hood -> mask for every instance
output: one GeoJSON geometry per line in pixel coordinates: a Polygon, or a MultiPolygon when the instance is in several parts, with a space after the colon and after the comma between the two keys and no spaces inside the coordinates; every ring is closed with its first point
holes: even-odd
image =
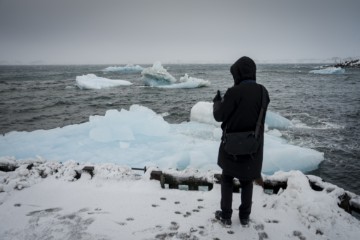
{"type": "Polygon", "coordinates": [[[241,81],[246,80],[255,80],[256,82],[256,65],[254,61],[250,58],[245,56],[239,59],[231,66],[230,71],[234,79],[234,85],[238,85],[241,81]]]}

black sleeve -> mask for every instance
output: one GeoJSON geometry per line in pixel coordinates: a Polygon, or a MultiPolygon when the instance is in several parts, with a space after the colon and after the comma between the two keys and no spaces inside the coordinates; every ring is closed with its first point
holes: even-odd
{"type": "Polygon", "coordinates": [[[223,98],[222,101],[215,101],[213,105],[213,115],[215,120],[219,122],[223,122],[227,120],[230,115],[233,111],[234,108],[236,107],[234,99],[231,96],[231,91],[232,90],[228,89],[223,98]]]}

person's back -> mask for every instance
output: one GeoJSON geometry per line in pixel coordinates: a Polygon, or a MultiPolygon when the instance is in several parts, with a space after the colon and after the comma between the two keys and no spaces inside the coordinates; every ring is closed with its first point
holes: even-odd
{"type": "MultiPolygon", "coordinates": [[[[256,83],[256,65],[249,57],[242,57],[232,65],[231,70],[234,80],[234,86],[229,88],[222,99],[219,92],[214,99],[213,114],[216,121],[223,122],[221,126],[224,133],[231,133],[253,131],[255,130],[263,102],[262,98],[266,98],[265,112],[270,101],[267,91],[265,90],[265,96],[263,96],[263,86],[256,83]]],[[[224,150],[224,142],[221,143],[219,148],[218,165],[223,169],[221,191],[222,195],[221,202],[221,211],[217,211],[216,218],[221,219],[224,224],[231,224],[232,206],[232,186],[234,177],[239,179],[242,187],[242,191],[241,195],[242,203],[239,209],[239,216],[242,224],[248,223],[251,210],[252,192],[252,184],[253,180],[260,178],[263,158],[264,127],[265,113],[261,120],[261,126],[259,134],[260,146],[258,150],[255,154],[239,155],[234,156],[228,153],[224,150]]]]}

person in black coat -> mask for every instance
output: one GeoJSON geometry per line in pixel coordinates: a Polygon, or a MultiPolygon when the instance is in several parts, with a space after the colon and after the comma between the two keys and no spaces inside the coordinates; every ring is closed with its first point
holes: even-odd
{"type": "MultiPolygon", "coordinates": [[[[256,125],[262,105],[262,86],[256,83],[256,64],[250,57],[242,57],[231,66],[230,71],[234,80],[234,85],[227,90],[222,99],[219,90],[213,100],[213,114],[216,121],[222,122],[221,126],[222,130],[228,133],[235,132],[255,131],[256,125]]],[[[263,158],[264,132],[265,113],[261,123],[260,134],[260,146],[257,152],[252,155],[238,155],[236,156],[228,154],[224,149],[223,142],[220,144],[218,156],[218,164],[222,169],[221,194],[221,211],[215,211],[216,218],[226,225],[231,225],[233,178],[239,179],[241,187],[241,204],[239,208],[239,217],[242,225],[247,225],[249,222],[249,217],[251,212],[253,185],[253,180],[261,178],[261,173],[263,158]]],[[[268,92],[265,88],[266,105],[265,112],[270,101],[268,92]]]]}

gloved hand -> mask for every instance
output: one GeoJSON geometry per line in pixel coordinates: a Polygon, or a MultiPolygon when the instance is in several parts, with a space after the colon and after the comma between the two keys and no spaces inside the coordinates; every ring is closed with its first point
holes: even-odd
{"type": "Polygon", "coordinates": [[[221,94],[219,90],[217,90],[217,93],[213,100],[213,102],[220,101],[222,100],[221,94]]]}

